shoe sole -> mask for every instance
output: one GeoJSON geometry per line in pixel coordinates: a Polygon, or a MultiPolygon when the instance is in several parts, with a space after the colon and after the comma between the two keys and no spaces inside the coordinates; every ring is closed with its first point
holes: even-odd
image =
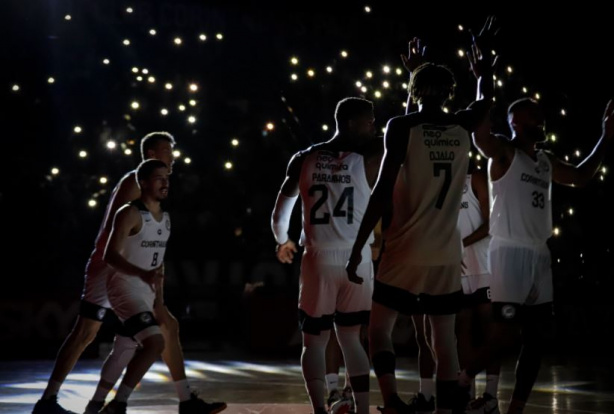
{"type": "Polygon", "coordinates": [[[210,414],[215,414],[219,413],[223,411],[227,408],[227,405],[223,405],[225,406],[219,407],[219,408],[215,410],[210,412],[210,414]]]}

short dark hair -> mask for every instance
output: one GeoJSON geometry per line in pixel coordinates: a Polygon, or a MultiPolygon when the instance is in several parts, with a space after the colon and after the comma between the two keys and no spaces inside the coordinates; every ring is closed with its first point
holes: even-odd
{"type": "Polygon", "coordinates": [[[337,125],[345,125],[347,122],[367,113],[371,113],[373,110],[373,103],[370,101],[362,98],[354,97],[348,97],[338,101],[335,111],[335,118],[337,125]]]}
{"type": "Polygon", "coordinates": [[[411,77],[409,88],[413,102],[417,103],[421,102],[426,98],[431,98],[439,100],[443,103],[447,100],[453,97],[456,86],[456,81],[453,73],[447,66],[430,63],[425,63],[418,67],[414,72],[411,77]]]}
{"type": "Polygon", "coordinates": [[[147,159],[149,160],[142,161],[139,165],[136,170],[136,174],[137,182],[148,180],[156,169],[161,168],[169,168],[163,161],[156,159],[147,159]]]}
{"type": "Polygon", "coordinates": [[[508,116],[519,111],[534,107],[539,107],[539,103],[535,100],[531,98],[525,98],[521,98],[511,103],[508,109],[508,116]]]}
{"type": "Polygon", "coordinates": [[[175,140],[171,134],[165,131],[156,131],[148,134],[144,136],[141,140],[141,155],[143,160],[147,159],[146,158],[147,150],[154,150],[158,143],[164,141],[168,142],[172,145],[175,145],[175,140]]]}

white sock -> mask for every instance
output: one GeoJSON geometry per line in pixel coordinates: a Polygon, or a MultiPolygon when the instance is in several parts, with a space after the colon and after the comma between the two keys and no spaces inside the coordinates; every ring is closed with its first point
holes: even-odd
{"type": "Polygon", "coordinates": [[[334,390],[338,389],[338,385],[339,375],[335,373],[325,374],[327,389],[329,393],[334,390]]]}
{"type": "Polygon", "coordinates": [[[126,403],[129,397],[133,391],[133,389],[122,383],[119,387],[114,399],[118,401],[118,402],[122,402],[126,403]]]}
{"type": "Polygon", "coordinates": [[[44,392],[42,398],[44,400],[51,398],[53,396],[58,394],[62,384],[62,382],[51,380],[49,380],[47,387],[44,392]]]}
{"type": "Polygon", "coordinates": [[[420,378],[420,393],[423,394],[426,400],[429,401],[435,390],[435,381],[431,378],[420,378]]]}
{"type": "Polygon", "coordinates": [[[497,396],[498,387],[499,379],[499,375],[487,375],[486,378],[486,384],[485,393],[487,393],[496,398],[497,396]]]}
{"type": "Polygon", "coordinates": [[[191,393],[190,387],[187,379],[183,379],[183,380],[176,381],[174,382],[178,397],[180,402],[186,401],[190,399],[191,393]]]}

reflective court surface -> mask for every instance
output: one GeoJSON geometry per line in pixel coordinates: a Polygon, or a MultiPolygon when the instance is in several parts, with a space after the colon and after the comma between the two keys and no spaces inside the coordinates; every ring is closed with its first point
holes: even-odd
{"type": "MultiPolygon", "coordinates": [[[[191,384],[205,401],[224,401],[228,403],[227,414],[282,414],[306,414],[311,412],[300,369],[299,358],[284,356],[278,359],[252,357],[243,355],[239,358],[228,358],[218,353],[196,354],[185,353],[187,373],[191,384]]],[[[614,365],[613,361],[563,362],[545,359],[540,374],[525,413],[561,413],[614,414],[614,365]]],[[[1,361],[0,366],[0,413],[30,413],[33,406],[42,393],[53,365],[52,360],[28,360],[24,361],[1,361]]],[[[128,413],[177,413],[179,404],[166,366],[158,361],[132,395],[129,404],[128,413]]],[[[69,376],[60,393],[59,400],[65,408],[81,413],[95,390],[103,358],[81,360],[69,376]]],[[[419,378],[416,357],[400,357],[397,362],[400,395],[408,400],[418,389],[419,378]]],[[[504,413],[514,384],[514,360],[506,361],[502,369],[499,391],[500,410],[504,413]]],[[[378,413],[376,406],[382,403],[376,379],[372,372],[371,379],[371,413],[378,413]]],[[[479,375],[477,383],[478,394],[484,388],[484,375],[479,375]]],[[[343,385],[343,368],[339,385],[343,385]]]]}

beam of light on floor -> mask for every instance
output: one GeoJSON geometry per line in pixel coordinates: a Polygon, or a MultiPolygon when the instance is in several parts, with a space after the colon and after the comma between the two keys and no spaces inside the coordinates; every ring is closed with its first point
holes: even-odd
{"type": "Polygon", "coordinates": [[[204,362],[191,360],[186,360],[185,364],[189,369],[198,370],[221,373],[228,375],[232,375],[246,377],[252,377],[250,373],[243,372],[234,368],[222,365],[204,362]]]}
{"type": "Polygon", "coordinates": [[[149,370],[145,375],[143,378],[144,380],[153,382],[158,383],[172,382],[172,380],[169,376],[162,373],[157,372],[149,370]]]}
{"type": "MultiPolygon", "coordinates": [[[[289,367],[284,367],[253,363],[244,362],[236,361],[230,361],[229,364],[240,370],[260,372],[260,373],[264,373],[280,375],[295,375],[298,373],[296,371],[287,369],[289,367]]],[[[300,366],[299,369],[300,372],[300,366]]]]}

